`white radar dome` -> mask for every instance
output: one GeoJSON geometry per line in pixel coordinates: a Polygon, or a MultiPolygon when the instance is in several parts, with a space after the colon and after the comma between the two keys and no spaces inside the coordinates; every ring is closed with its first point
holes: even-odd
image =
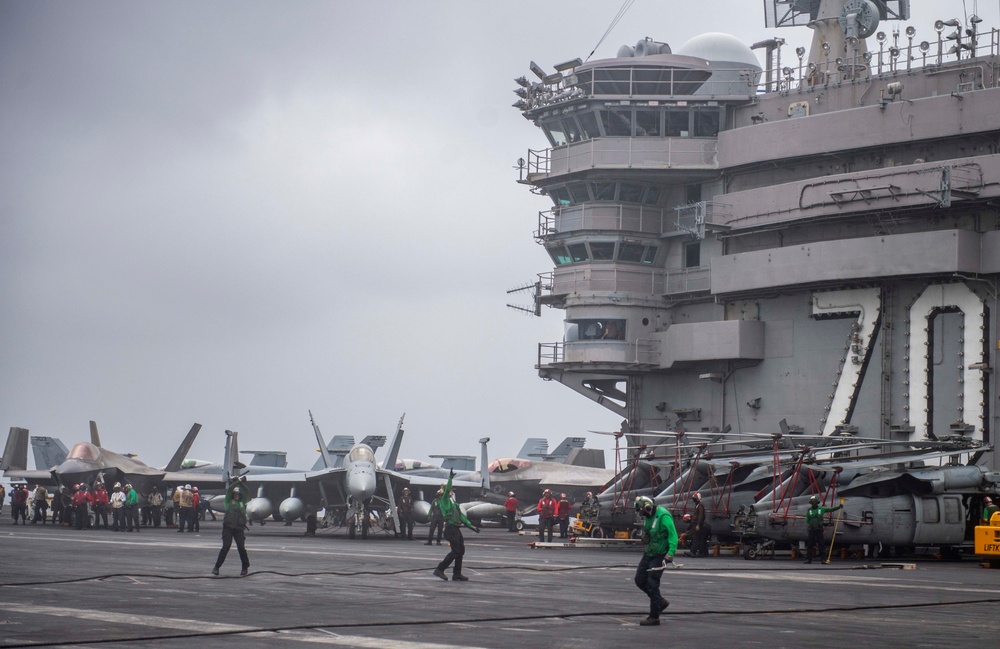
{"type": "Polygon", "coordinates": [[[676,54],[700,58],[713,62],[739,63],[760,71],[762,66],[748,45],[732,35],[718,32],[712,32],[697,36],[689,40],[676,50],[676,54]]]}

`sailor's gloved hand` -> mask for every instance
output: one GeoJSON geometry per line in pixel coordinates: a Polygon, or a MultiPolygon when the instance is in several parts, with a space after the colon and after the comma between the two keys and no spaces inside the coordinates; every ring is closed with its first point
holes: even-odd
{"type": "Polygon", "coordinates": [[[480,533],[480,528],[476,526],[474,526],[471,528],[476,534],[480,533]]]}
{"type": "Polygon", "coordinates": [[[455,474],[455,472],[453,468],[451,468],[449,474],[449,478],[453,478],[455,474]]]}
{"type": "Polygon", "coordinates": [[[244,475],[239,478],[239,481],[244,483],[247,481],[247,477],[244,475]]]}
{"type": "Polygon", "coordinates": [[[664,558],[664,563],[665,565],[673,562],[673,555],[667,554],[664,558]]]}

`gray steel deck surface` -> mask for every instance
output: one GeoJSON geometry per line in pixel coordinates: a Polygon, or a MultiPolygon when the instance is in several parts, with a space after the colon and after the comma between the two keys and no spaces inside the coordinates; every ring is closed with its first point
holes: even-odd
{"type": "Polygon", "coordinates": [[[917,562],[915,570],[864,568],[878,562],[834,561],[829,567],[786,558],[750,561],[734,557],[700,559],[680,558],[684,567],[666,572],[662,585],[671,604],[659,627],[640,627],[648,602],[632,582],[637,550],[528,548],[531,538],[496,529],[467,534],[466,583],[442,582],[430,573],[448,549],[377,536],[365,542],[330,533],[304,539],[302,525],[253,527],[248,538],[252,574],[239,579],[239,559],[234,547],[218,579],[209,574],[220,545],[220,522],[203,523],[200,534],[179,534],[171,529],[145,529],[139,534],[73,530],[40,525],[12,526],[7,507],[0,522],[0,646],[82,646],[99,643],[123,647],[281,647],[295,643],[355,647],[603,647],[619,646],[914,647],[966,647],[994,645],[1000,626],[995,613],[1000,599],[1000,572],[982,569],[972,558],[959,563],[917,562]]]}

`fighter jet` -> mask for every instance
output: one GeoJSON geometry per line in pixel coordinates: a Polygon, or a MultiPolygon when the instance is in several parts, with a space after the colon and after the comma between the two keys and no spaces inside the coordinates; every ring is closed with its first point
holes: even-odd
{"type": "MultiPolygon", "coordinates": [[[[53,468],[30,470],[26,469],[28,433],[27,429],[12,427],[7,442],[3,460],[0,466],[6,478],[26,481],[34,484],[57,485],[71,488],[80,483],[91,485],[100,480],[107,484],[115,482],[130,483],[142,495],[148,494],[153,486],[177,477],[171,474],[178,470],[201,428],[200,424],[194,424],[165,468],[161,470],[151,467],[131,457],[116,453],[100,446],[96,422],[90,421],[91,441],[78,443],[70,450],[65,460],[53,468]]],[[[221,482],[218,477],[212,482],[221,482]]],[[[183,482],[182,478],[174,480],[183,482]]]]}
{"type": "MultiPolygon", "coordinates": [[[[325,511],[324,526],[347,526],[350,539],[359,534],[367,539],[372,522],[387,530],[399,530],[395,495],[406,485],[421,491],[436,490],[440,480],[415,476],[406,476],[378,465],[373,447],[365,442],[354,444],[344,453],[342,461],[336,461],[329,450],[310,411],[310,419],[321,453],[322,468],[312,471],[245,475],[250,491],[257,494],[247,505],[248,518],[259,523],[269,519],[294,520],[310,512],[325,511]],[[276,517],[274,505],[279,502],[276,517]]],[[[400,419],[382,466],[395,466],[402,439],[404,414],[400,419]]],[[[469,484],[458,482],[458,487],[469,488],[469,484]]]]}

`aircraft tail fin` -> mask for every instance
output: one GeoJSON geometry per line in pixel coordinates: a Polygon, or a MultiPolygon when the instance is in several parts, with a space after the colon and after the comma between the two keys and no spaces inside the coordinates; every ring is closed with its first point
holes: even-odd
{"type": "Polygon", "coordinates": [[[321,454],[320,460],[314,465],[314,470],[325,468],[332,468],[333,466],[331,459],[319,428],[315,422],[310,409],[309,413],[310,419],[321,454]]]}
{"type": "Polygon", "coordinates": [[[201,424],[194,423],[173,456],[165,467],[165,471],[172,472],[180,470],[183,462],[191,448],[201,428],[201,424]]]}
{"type": "Polygon", "coordinates": [[[101,445],[97,425],[95,421],[91,420],[89,423],[90,428],[91,442],[94,445],[100,447],[101,445]]]}
{"type": "Polygon", "coordinates": [[[583,467],[599,468],[602,469],[606,468],[605,461],[605,454],[603,449],[574,448],[570,452],[564,463],[568,465],[583,467]]]}
{"type": "Polygon", "coordinates": [[[489,469],[488,450],[487,446],[490,439],[489,437],[484,437],[479,440],[481,447],[481,464],[480,471],[482,482],[482,489],[487,492],[491,490],[491,485],[489,469]]]}
{"type": "Polygon", "coordinates": [[[0,467],[3,471],[14,470],[27,470],[27,451],[29,439],[29,430],[17,427],[11,427],[2,459],[0,459],[0,467]]]}
{"type": "Polygon", "coordinates": [[[36,469],[41,470],[48,470],[53,468],[64,462],[68,454],[68,450],[59,438],[43,436],[31,436],[30,439],[36,469]]]}
{"type": "Polygon", "coordinates": [[[543,456],[547,454],[548,450],[548,443],[546,439],[542,438],[528,438],[518,453],[516,457],[523,459],[529,459],[533,457],[543,456]]]}
{"type": "Polygon", "coordinates": [[[223,468],[223,482],[227,486],[236,472],[234,462],[238,456],[237,432],[226,430],[226,443],[224,451],[223,468]]]}
{"type": "Polygon", "coordinates": [[[395,470],[396,461],[397,461],[404,433],[403,427],[403,423],[405,416],[404,412],[398,422],[397,427],[390,443],[387,449],[387,453],[383,463],[383,468],[389,470],[395,470]]]}
{"type": "Polygon", "coordinates": [[[367,435],[362,439],[360,443],[368,445],[374,452],[385,445],[387,440],[386,435],[367,435]]]}
{"type": "Polygon", "coordinates": [[[274,468],[287,468],[287,453],[283,451],[254,451],[249,450],[241,452],[254,455],[249,463],[250,466],[258,466],[274,468]]]}
{"type": "Polygon", "coordinates": [[[586,442],[586,438],[582,437],[566,437],[553,452],[544,458],[547,460],[553,460],[566,463],[570,454],[573,450],[583,448],[586,442]]]}
{"type": "Polygon", "coordinates": [[[472,472],[476,470],[475,464],[476,460],[475,456],[461,455],[429,455],[430,458],[438,458],[443,460],[440,465],[442,469],[454,470],[458,473],[463,472],[472,472]]]}

